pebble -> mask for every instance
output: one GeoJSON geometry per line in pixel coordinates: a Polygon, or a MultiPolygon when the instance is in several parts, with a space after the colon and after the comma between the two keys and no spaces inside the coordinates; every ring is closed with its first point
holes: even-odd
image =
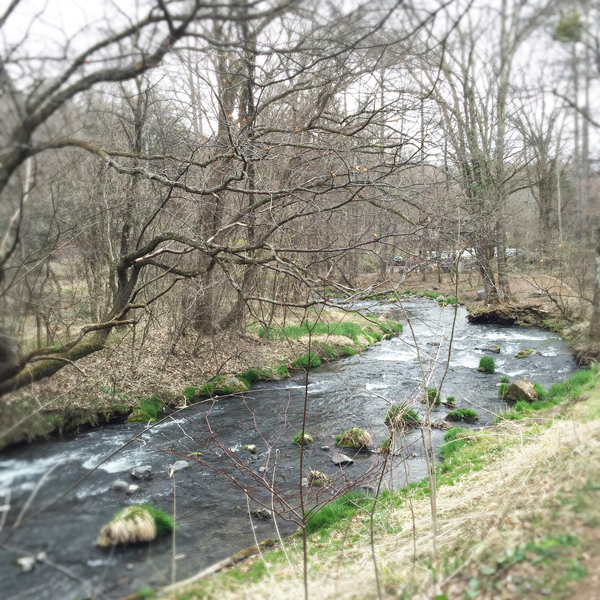
{"type": "Polygon", "coordinates": [[[136,493],[140,491],[140,489],[141,489],[139,485],[132,484],[130,485],[129,485],[125,491],[125,492],[127,495],[131,495],[136,493]]]}
{"type": "Polygon", "coordinates": [[[22,568],[22,572],[28,572],[32,571],[35,566],[36,558],[32,556],[23,556],[25,557],[17,558],[16,563],[22,568]]]}
{"type": "Polygon", "coordinates": [[[255,445],[251,444],[252,445],[245,445],[243,449],[248,451],[252,453],[252,454],[256,454],[257,452],[257,448],[255,445]]]}

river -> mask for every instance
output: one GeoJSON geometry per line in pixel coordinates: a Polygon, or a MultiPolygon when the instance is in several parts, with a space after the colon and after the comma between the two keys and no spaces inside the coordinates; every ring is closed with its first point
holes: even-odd
{"type": "MultiPolygon", "coordinates": [[[[119,598],[145,587],[157,587],[171,582],[173,549],[171,537],[149,544],[104,551],[94,545],[100,529],[121,507],[145,501],[172,513],[174,484],[176,488],[177,524],[177,579],[182,579],[262,539],[276,536],[273,520],[249,518],[245,494],[226,477],[232,478],[268,504],[270,496],[261,490],[259,477],[274,477],[282,497],[297,505],[300,449],[290,442],[303,420],[304,374],[283,381],[260,384],[241,397],[230,397],[211,404],[196,405],[178,413],[135,440],[102,465],[62,499],[64,492],[106,457],[145,429],[140,423],[100,427],[78,435],[9,448],[0,455],[0,504],[10,504],[6,524],[0,536],[0,596],[5,600],[71,600],[87,598],[119,598]],[[155,476],[140,483],[141,491],[132,497],[108,488],[115,479],[130,480],[129,474],[136,465],[151,465],[155,476]],[[192,466],[169,478],[168,467],[189,452],[201,452],[204,465],[187,458],[192,466]],[[24,573],[14,560],[42,552],[49,560],[24,573]],[[29,505],[21,525],[12,532],[12,525],[41,478],[51,469],[29,505]],[[257,446],[256,456],[242,448],[249,443],[257,446]],[[240,468],[235,468],[228,455],[237,457],[240,468]],[[215,438],[207,432],[208,421],[215,438]]],[[[316,441],[306,452],[304,476],[310,467],[323,471],[338,482],[358,478],[381,458],[375,454],[358,454],[353,465],[336,467],[331,460],[335,445],[334,436],[355,425],[370,431],[376,447],[388,435],[382,421],[389,403],[409,402],[422,414],[422,366],[435,386],[444,370],[454,310],[429,299],[412,297],[402,304],[361,305],[357,308],[411,322],[397,338],[387,340],[363,353],[309,372],[307,431],[316,441]],[[412,333],[420,348],[417,355],[412,333]]],[[[475,428],[492,424],[497,413],[507,408],[496,393],[501,374],[514,380],[523,377],[547,385],[568,376],[577,368],[566,343],[556,334],[534,328],[469,324],[464,307],[458,307],[452,355],[442,397],[455,396],[457,408],[474,407],[480,416],[475,428]],[[495,355],[496,375],[477,372],[482,348],[499,345],[502,353],[495,355]],[[516,353],[531,347],[540,353],[517,360],[516,353]]],[[[404,457],[411,482],[426,476],[424,453],[416,432],[407,436],[398,460],[404,457]]],[[[386,485],[398,487],[406,483],[403,466],[386,479],[386,485]]],[[[298,526],[281,518],[276,519],[282,536],[293,532],[298,526]]],[[[449,409],[442,407],[433,413],[433,420],[442,419],[449,409]]],[[[444,431],[433,430],[434,443],[440,444],[444,431]]]]}

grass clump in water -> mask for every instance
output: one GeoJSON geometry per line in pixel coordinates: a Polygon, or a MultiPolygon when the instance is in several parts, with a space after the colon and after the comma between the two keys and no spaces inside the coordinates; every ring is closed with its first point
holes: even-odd
{"type": "Polygon", "coordinates": [[[436,387],[427,387],[426,393],[424,401],[429,405],[437,405],[441,404],[441,399],[439,395],[438,391],[436,387]]]}
{"type": "Polygon", "coordinates": [[[493,358],[488,356],[482,356],[479,363],[478,371],[482,372],[493,373],[495,372],[495,362],[493,358]]]}
{"type": "Polygon", "coordinates": [[[500,380],[501,383],[505,383],[506,384],[510,383],[510,378],[507,376],[502,376],[500,380]]]}
{"type": "Polygon", "coordinates": [[[417,412],[413,409],[404,406],[396,405],[392,405],[387,409],[384,420],[384,424],[401,428],[404,427],[414,427],[420,425],[420,418],[417,412]]]}
{"type": "Polygon", "coordinates": [[[478,416],[476,411],[472,409],[466,408],[461,409],[450,412],[447,416],[447,420],[452,421],[461,421],[467,423],[473,423],[478,420],[478,416]]]}
{"type": "Polygon", "coordinates": [[[369,433],[359,428],[355,427],[345,431],[340,435],[335,438],[339,446],[345,448],[350,448],[359,450],[368,447],[371,442],[371,437],[369,433]]]}
{"type": "Polygon", "coordinates": [[[456,403],[455,398],[454,396],[449,396],[445,399],[447,400],[444,402],[445,405],[451,407],[455,407],[456,403]]]}
{"type": "Polygon", "coordinates": [[[142,398],[134,408],[127,420],[127,422],[156,422],[157,417],[163,412],[164,408],[163,404],[159,396],[155,394],[150,399],[142,398]]]}
{"type": "Polygon", "coordinates": [[[296,445],[302,445],[302,441],[305,445],[315,443],[311,435],[307,433],[301,431],[297,433],[296,433],[293,438],[293,443],[296,445]]]}

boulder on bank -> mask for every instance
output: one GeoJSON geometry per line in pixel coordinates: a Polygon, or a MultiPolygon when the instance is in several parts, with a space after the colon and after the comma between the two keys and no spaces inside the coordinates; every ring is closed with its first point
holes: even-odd
{"type": "Polygon", "coordinates": [[[222,380],[217,384],[216,389],[219,392],[228,394],[245,392],[248,391],[248,388],[241,380],[234,376],[230,376],[222,380]]]}
{"type": "Polygon", "coordinates": [[[553,317],[552,313],[538,306],[519,304],[506,303],[490,306],[485,306],[474,309],[471,313],[467,315],[467,319],[473,323],[496,323],[510,325],[532,325],[543,326],[544,322],[553,317]]]}
{"type": "Polygon", "coordinates": [[[516,402],[522,400],[533,402],[538,399],[538,395],[533,386],[533,384],[526,379],[521,379],[511,384],[504,395],[505,400],[516,402]]]}

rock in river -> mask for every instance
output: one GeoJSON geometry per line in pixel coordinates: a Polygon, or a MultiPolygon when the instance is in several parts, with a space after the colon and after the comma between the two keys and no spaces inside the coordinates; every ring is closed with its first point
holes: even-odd
{"type": "Polygon", "coordinates": [[[118,479],[113,482],[109,487],[110,490],[119,491],[124,491],[128,489],[129,485],[126,481],[118,479]]]}
{"type": "Polygon", "coordinates": [[[131,473],[131,478],[139,480],[147,480],[152,478],[153,474],[152,467],[148,465],[142,465],[135,467],[131,473]]]}
{"type": "Polygon", "coordinates": [[[354,460],[346,455],[341,453],[334,453],[332,457],[332,461],[334,465],[342,465],[353,464],[354,460]]]}
{"type": "Polygon", "coordinates": [[[125,491],[126,494],[128,495],[132,495],[140,491],[140,489],[141,489],[139,485],[131,484],[133,485],[129,485],[125,491]]]}
{"type": "Polygon", "coordinates": [[[170,477],[175,473],[190,467],[191,466],[187,461],[181,460],[179,460],[169,467],[169,471],[168,472],[170,477]]]}

